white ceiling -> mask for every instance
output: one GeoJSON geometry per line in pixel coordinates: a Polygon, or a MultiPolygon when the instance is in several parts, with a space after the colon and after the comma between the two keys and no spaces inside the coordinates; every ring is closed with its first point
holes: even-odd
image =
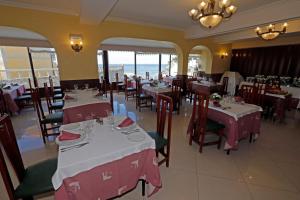
{"type": "Polygon", "coordinates": [[[80,23],[97,24],[105,20],[114,20],[127,21],[140,24],[146,24],[171,28],[185,31],[186,38],[203,38],[203,37],[226,34],[238,31],[251,29],[256,26],[272,22],[284,21],[300,17],[300,0],[232,0],[233,4],[238,7],[237,13],[230,19],[214,29],[210,30],[203,28],[198,23],[191,20],[188,15],[188,11],[196,6],[202,0],[0,0],[0,4],[32,9],[80,16],[80,23]]]}

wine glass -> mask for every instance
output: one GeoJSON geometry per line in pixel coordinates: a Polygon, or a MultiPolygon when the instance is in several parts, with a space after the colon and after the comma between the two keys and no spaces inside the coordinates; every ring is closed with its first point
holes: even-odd
{"type": "Polygon", "coordinates": [[[77,90],[78,90],[78,84],[74,84],[74,89],[77,90]]]}

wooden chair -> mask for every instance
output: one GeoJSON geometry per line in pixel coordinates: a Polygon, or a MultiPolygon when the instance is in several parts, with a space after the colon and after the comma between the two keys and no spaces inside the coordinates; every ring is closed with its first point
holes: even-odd
{"type": "Polygon", "coordinates": [[[63,94],[61,89],[59,88],[54,88],[54,86],[53,81],[51,76],[49,76],[49,80],[51,95],[53,99],[53,101],[60,100],[64,99],[63,98],[63,94]]]}
{"type": "Polygon", "coordinates": [[[48,130],[58,129],[60,125],[63,121],[63,113],[62,111],[51,113],[50,113],[47,115],[44,113],[39,95],[39,91],[37,87],[36,89],[33,89],[32,96],[32,98],[34,103],[38,118],[41,131],[42,132],[43,142],[46,143],[45,137],[46,138],[47,136],[47,138],[52,135],[57,135],[60,133],[53,132],[52,134],[48,134],[48,130]],[[47,127],[47,125],[51,125],[51,127],[47,127]]]}
{"type": "Polygon", "coordinates": [[[51,114],[53,111],[60,110],[64,107],[64,103],[63,99],[62,101],[55,101],[54,103],[52,98],[51,98],[49,89],[46,82],[45,84],[44,82],[44,92],[47,104],[48,109],[51,114]]]}
{"type": "Polygon", "coordinates": [[[195,81],[198,79],[194,78],[189,78],[187,79],[186,80],[186,91],[185,100],[187,100],[187,98],[190,102],[190,103],[192,102],[194,93],[193,88],[193,81],[195,81]]]}
{"type": "Polygon", "coordinates": [[[142,90],[142,87],[141,80],[139,77],[136,81],[136,109],[140,108],[139,109],[140,113],[141,112],[141,108],[150,107],[152,111],[152,105],[153,97],[149,95],[144,94],[142,90]],[[148,101],[150,101],[150,105],[148,105],[148,101]]]}
{"type": "Polygon", "coordinates": [[[7,106],[5,98],[3,92],[3,91],[0,87],[0,112],[1,114],[6,113],[8,113],[9,112],[7,106]]]}
{"type": "Polygon", "coordinates": [[[119,74],[117,73],[115,74],[116,82],[116,88],[119,95],[119,90],[122,89],[120,90],[124,90],[125,84],[124,82],[120,82],[119,79],[119,74]]]}
{"type": "Polygon", "coordinates": [[[56,170],[57,166],[57,159],[52,159],[46,160],[31,166],[25,169],[18,146],[12,124],[10,118],[6,115],[2,115],[4,116],[0,116],[0,140],[2,148],[0,148],[0,170],[1,174],[8,196],[10,200],[24,199],[29,200],[29,199],[33,200],[33,196],[44,194],[54,190],[51,179],[56,170]],[[8,166],[7,162],[9,162],[13,169],[19,182],[19,184],[15,189],[8,170],[8,166]],[[8,159],[5,159],[2,150],[3,149],[8,159]]]}
{"type": "Polygon", "coordinates": [[[192,140],[200,145],[199,150],[200,153],[202,153],[203,147],[209,145],[217,145],[217,146],[219,150],[222,142],[222,139],[225,126],[224,125],[207,118],[208,109],[209,101],[209,96],[206,94],[201,93],[197,91],[196,90],[194,97],[193,111],[188,130],[189,136],[190,134],[189,144],[192,145],[192,140]]]}
{"type": "Polygon", "coordinates": [[[198,77],[198,72],[193,72],[193,76],[191,77],[196,78],[198,77]]]}
{"type": "Polygon", "coordinates": [[[226,95],[227,93],[228,84],[229,78],[227,77],[223,77],[222,85],[221,92],[222,95],[226,95]]]}
{"type": "Polygon", "coordinates": [[[173,100],[174,110],[176,110],[178,115],[180,113],[181,99],[181,80],[179,79],[174,79],[172,82],[172,87],[171,85],[172,91],[171,96],[173,100]]]}
{"type": "Polygon", "coordinates": [[[28,79],[29,87],[30,88],[26,89],[25,93],[22,94],[24,95],[31,95],[32,89],[31,79],[29,77],[28,79]]]}
{"type": "Polygon", "coordinates": [[[29,80],[29,84],[30,88],[24,93],[18,96],[17,97],[15,100],[19,107],[34,107],[32,102],[32,98],[31,96],[32,90],[31,81],[32,80],[28,79],[29,80]]]}
{"type": "Polygon", "coordinates": [[[243,99],[245,102],[246,103],[252,104],[254,103],[255,93],[255,87],[252,85],[242,85],[241,89],[239,90],[239,94],[243,99]]]}
{"type": "Polygon", "coordinates": [[[173,102],[172,98],[164,95],[159,94],[158,96],[157,94],[157,128],[156,132],[148,132],[149,135],[155,140],[157,157],[159,153],[163,155],[164,157],[158,164],[160,165],[166,162],[166,167],[169,167],[170,151],[171,134],[172,122],[173,102]],[[167,122],[167,133],[165,138],[165,134],[166,120],[167,122]],[[168,115],[167,112],[168,108],[169,110],[168,115]]]}
{"type": "Polygon", "coordinates": [[[150,80],[150,76],[149,72],[146,72],[146,80],[150,80]]]}
{"type": "Polygon", "coordinates": [[[134,97],[136,93],[136,88],[131,87],[130,83],[129,83],[127,75],[124,75],[125,89],[125,98],[127,101],[130,96],[134,97]]]}

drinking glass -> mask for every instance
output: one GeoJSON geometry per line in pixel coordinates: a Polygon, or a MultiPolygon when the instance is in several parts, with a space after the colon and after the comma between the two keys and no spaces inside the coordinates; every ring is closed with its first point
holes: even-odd
{"type": "Polygon", "coordinates": [[[88,89],[89,88],[89,84],[87,82],[85,85],[85,89],[88,89]]]}
{"type": "Polygon", "coordinates": [[[108,122],[112,127],[113,130],[114,123],[114,119],[113,112],[109,110],[106,110],[108,122]]]}
{"type": "Polygon", "coordinates": [[[78,84],[74,84],[74,89],[77,90],[78,90],[78,84]]]}

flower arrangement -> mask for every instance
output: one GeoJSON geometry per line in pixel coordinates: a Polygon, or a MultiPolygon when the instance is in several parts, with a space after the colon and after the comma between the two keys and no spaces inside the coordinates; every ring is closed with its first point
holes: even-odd
{"type": "Polygon", "coordinates": [[[222,100],[222,96],[217,93],[214,93],[210,95],[210,99],[214,101],[218,101],[222,100]]]}

